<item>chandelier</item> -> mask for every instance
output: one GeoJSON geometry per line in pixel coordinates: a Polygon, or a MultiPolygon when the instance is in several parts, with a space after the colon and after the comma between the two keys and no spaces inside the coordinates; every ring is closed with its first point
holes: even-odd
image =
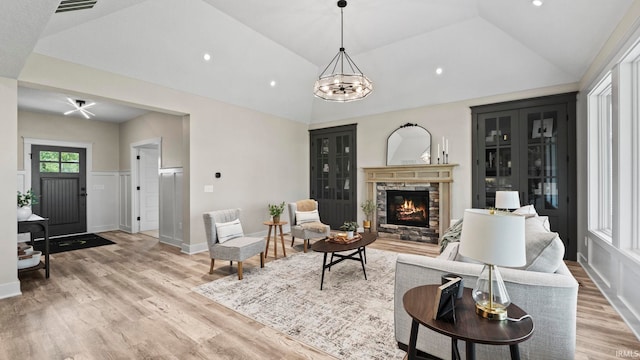
{"type": "Polygon", "coordinates": [[[341,12],[341,45],[338,52],[320,75],[314,86],[314,95],[327,101],[348,102],[362,99],[371,93],[373,89],[373,83],[366,77],[349,56],[346,52],[343,43],[343,10],[347,5],[347,0],[341,0],[336,3],[341,12]],[[330,68],[332,72],[326,74],[330,68]],[[345,74],[345,65],[348,72],[345,74]]]}

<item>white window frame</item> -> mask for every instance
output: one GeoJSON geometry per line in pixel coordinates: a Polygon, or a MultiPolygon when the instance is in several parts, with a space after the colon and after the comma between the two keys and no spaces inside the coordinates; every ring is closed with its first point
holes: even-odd
{"type": "Polygon", "coordinates": [[[589,179],[588,183],[589,199],[589,208],[588,223],[589,231],[597,235],[605,241],[611,242],[613,235],[613,194],[612,171],[613,167],[612,150],[612,122],[613,108],[612,73],[607,73],[588,95],[588,147],[589,151],[588,158],[588,165],[589,179]]]}

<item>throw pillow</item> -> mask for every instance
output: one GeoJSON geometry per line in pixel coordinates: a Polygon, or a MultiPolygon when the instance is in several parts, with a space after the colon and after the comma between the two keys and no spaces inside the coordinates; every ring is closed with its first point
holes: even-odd
{"type": "Polygon", "coordinates": [[[512,211],[515,214],[522,215],[527,218],[533,217],[534,216],[538,216],[538,213],[533,205],[526,205],[512,211]]]}
{"type": "Polygon", "coordinates": [[[441,253],[446,249],[448,244],[454,242],[459,242],[463,223],[463,219],[461,218],[445,231],[440,241],[440,247],[441,245],[440,251],[441,253]]]}
{"type": "Polygon", "coordinates": [[[538,215],[533,205],[527,205],[519,208],[513,211],[514,214],[522,215],[526,217],[526,218],[533,217],[538,215]]]}
{"type": "Polygon", "coordinates": [[[244,236],[242,227],[239,218],[230,222],[220,223],[216,223],[216,231],[217,235],[218,243],[223,243],[231,239],[244,236]]]}
{"type": "Polygon", "coordinates": [[[319,214],[317,210],[312,210],[314,211],[296,211],[296,225],[298,225],[310,222],[320,222],[319,214]]]}
{"type": "Polygon", "coordinates": [[[526,261],[526,265],[519,268],[524,270],[551,273],[555,272],[558,268],[563,260],[565,249],[563,244],[557,233],[548,231],[545,226],[543,221],[537,217],[533,217],[525,220],[526,261]]]}

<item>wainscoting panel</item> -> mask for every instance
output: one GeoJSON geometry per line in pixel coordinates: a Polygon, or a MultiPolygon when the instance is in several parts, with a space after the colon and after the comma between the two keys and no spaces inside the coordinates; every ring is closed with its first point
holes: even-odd
{"type": "Polygon", "coordinates": [[[640,281],[640,273],[636,270],[640,264],[640,260],[636,254],[632,254],[629,250],[623,251],[615,248],[609,243],[595,234],[590,233],[587,237],[586,246],[581,248],[578,258],[579,263],[585,270],[594,283],[618,312],[640,340],[640,305],[632,299],[640,299],[640,289],[637,285],[640,281]]]}
{"type": "Polygon", "coordinates": [[[87,229],[88,232],[95,232],[110,231],[119,229],[118,218],[119,211],[118,192],[118,184],[119,172],[93,172],[88,175],[92,178],[89,181],[90,187],[87,192],[87,206],[89,207],[87,229]]]}
{"type": "Polygon", "coordinates": [[[160,221],[159,238],[160,242],[179,247],[181,247],[183,238],[182,233],[182,186],[183,176],[181,168],[173,168],[169,169],[160,169],[160,221]]]}
{"type": "Polygon", "coordinates": [[[131,216],[131,206],[132,208],[131,199],[132,194],[131,191],[131,172],[120,172],[119,177],[119,229],[130,233],[132,231],[131,216]]]}

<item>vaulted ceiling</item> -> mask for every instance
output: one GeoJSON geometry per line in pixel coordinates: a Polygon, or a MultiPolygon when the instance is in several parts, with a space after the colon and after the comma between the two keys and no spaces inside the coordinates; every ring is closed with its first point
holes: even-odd
{"type": "Polygon", "coordinates": [[[633,0],[545,0],[542,7],[534,7],[529,0],[349,0],[344,12],[344,41],[346,50],[360,68],[374,83],[374,92],[364,100],[351,103],[329,103],[312,97],[312,86],[314,81],[338,50],[340,43],[340,13],[335,0],[181,0],[99,0],[92,9],[55,13],[59,0],[2,1],[0,16],[0,75],[17,79],[28,54],[34,52],[303,122],[320,122],[557,85],[578,82],[633,0]],[[205,53],[212,55],[209,61],[202,59],[205,53]],[[438,75],[435,71],[439,66],[444,71],[438,75]]]}

